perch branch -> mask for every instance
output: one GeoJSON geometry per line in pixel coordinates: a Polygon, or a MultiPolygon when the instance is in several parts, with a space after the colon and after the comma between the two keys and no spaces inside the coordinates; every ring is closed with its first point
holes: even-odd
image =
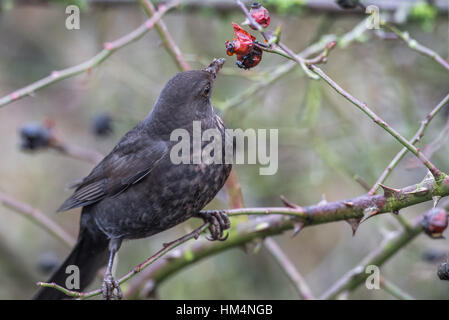
{"type": "MultiPolygon", "coordinates": [[[[232,227],[227,242],[210,242],[203,240],[197,241],[190,246],[182,248],[172,256],[157,261],[152,267],[145,270],[129,283],[129,289],[125,296],[129,298],[136,298],[141,291],[142,283],[151,279],[154,286],[156,286],[177,272],[192,264],[212,255],[217,254],[231,248],[239,247],[256,239],[279,234],[287,230],[294,229],[298,224],[298,218],[304,222],[303,227],[318,224],[363,217],[364,213],[368,213],[374,210],[379,210],[379,213],[391,212],[426,201],[432,200],[433,194],[442,194],[449,195],[449,181],[445,180],[440,186],[436,186],[432,178],[428,178],[419,184],[400,189],[396,195],[387,192],[387,195],[364,195],[353,199],[297,208],[246,208],[226,210],[229,216],[253,214],[262,216],[232,227]]],[[[395,246],[385,258],[385,261],[395,252],[402,246],[395,246]]],[[[413,228],[403,230],[406,235],[415,232],[413,228]]],[[[407,237],[404,241],[409,242],[414,237],[407,237]]],[[[386,245],[384,249],[390,249],[386,245]]]]}
{"type": "MultiPolygon", "coordinates": [[[[125,282],[144,269],[175,248],[191,239],[197,239],[201,233],[205,231],[209,227],[209,223],[205,223],[197,229],[186,235],[171,242],[163,244],[163,248],[134,268],[118,280],[120,284],[125,282]]],[[[48,287],[53,288],[62,292],[68,296],[76,298],[84,299],[96,296],[102,294],[102,289],[99,289],[88,292],[80,292],[67,289],[55,283],[38,282],[37,285],[43,287],[48,287]]]]}

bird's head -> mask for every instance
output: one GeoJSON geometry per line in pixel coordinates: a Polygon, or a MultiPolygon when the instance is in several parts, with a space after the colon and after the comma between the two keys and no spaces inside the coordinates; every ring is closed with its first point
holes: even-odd
{"type": "Polygon", "coordinates": [[[214,82],[217,75],[226,60],[222,58],[220,59],[214,59],[210,65],[202,70],[192,70],[179,73],[169,80],[163,89],[153,109],[153,117],[157,117],[159,121],[164,121],[169,118],[174,122],[174,125],[182,126],[189,121],[198,120],[213,115],[213,109],[210,100],[214,82]]]}

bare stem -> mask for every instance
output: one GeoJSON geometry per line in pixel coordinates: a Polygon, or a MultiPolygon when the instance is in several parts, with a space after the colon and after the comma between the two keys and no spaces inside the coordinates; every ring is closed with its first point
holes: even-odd
{"type": "Polygon", "coordinates": [[[341,293],[353,290],[363,283],[370,274],[365,272],[367,266],[374,265],[378,267],[382,266],[385,262],[422,232],[422,228],[420,222],[422,217],[418,217],[410,229],[405,229],[397,233],[392,237],[388,239],[374,251],[367,255],[356,267],[349,271],[319,298],[322,299],[336,299],[341,293]]]}
{"type": "Polygon", "coordinates": [[[404,291],[393,283],[387,279],[383,277],[381,277],[380,282],[381,287],[387,292],[394,297],[400,300],[416,300],[411,295],[404,291]]]}
{"type": "Polygon", "coordinates": [[[423,55],[427,56],[431,58],[442,66],[449,72],[449,63],[433,50],[422,45],[416,40],[410,37],[409,32],[404,32],[400,30],[396,27],[385,22],[382,22],[381,25],[394,33],[401,39],[413,50],[423,55]]]}
{"type": "Polygon", "coordinates": [[[273,257],[274,257],[278,264],[293,284],[296,290],[301,298],[307,300],[314,299],[314,297],[311,290],[293,263],[283,251],[273,238],[267,238],[264,242],[265,246],[273,257]]]}
{"type": "Polygon", "coordinates": [[[69,145],[58,140],[52,140],[49,146],[61,154],[68,157],[79,160],[89,163],[93,164],[97,164],[102,160],[104,156],[98,152],[91,150],[87,149],[83,149],[69,145]]]}

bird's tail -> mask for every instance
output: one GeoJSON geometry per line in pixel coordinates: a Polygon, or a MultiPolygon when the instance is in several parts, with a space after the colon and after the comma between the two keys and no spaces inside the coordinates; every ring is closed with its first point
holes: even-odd
{"type": "MultiPolygon", "coordinates": [[[[73,265],[79,268],[79,290],[77,287],[75,291],[82,291],[92,282],[98,270],[107,263],[108,257],[108,240],[105,235],[98,233],[94,235],[86,229],[80,231],[77,243],[65,261],[46,283],[55,283],[66,288],[66,281],[71,275],[76,276],[76,270],[74,273],[73,269],[67,269],[68,266],[73,265]]],[[[33,297],[34,300],[59,300],[69,297],[55,288],[41,287],[33,297]]]]}

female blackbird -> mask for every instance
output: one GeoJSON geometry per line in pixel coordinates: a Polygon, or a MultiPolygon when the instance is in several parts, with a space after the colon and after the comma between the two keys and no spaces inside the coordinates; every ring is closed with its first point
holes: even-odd
{"type": "MultiPolygon", "coordinates": [[[[74,194],[64,202],[58,211],[63,211],[78,207],[82,207],[78,240],[71,253],[61,266],[48,281],[65,287],[67,265],[76,265],[80,271],[80,291],[84,290],[93,279],[99,268],[108,263],[102,287],[104,299],[121,298],[121,291],[118,283],[112,276],[112,269],[115,253],[119,250],[122,240],[148,237],[170,228],[192,217],[199,217],[211,223],[210,231],[213,240],[225,240],[222,231],[230,227],[229,219],[220,211],[200,212],[215,196],[224,184],[231,170],[231,164],[204,163],[196,164],[173,164],[170,158],[170,149],[178,142],[169,140],[171,132],[176,129],[186,129],[192,137],[193,121],[200,121],[202,130],[214,128],[220,132],[223,142],[229,140],[225,138],[225,127],[221,119],[215,114],[210,101],[212,87],[217,73],[224,63],[224,59],[215,59],[206,69],[177,73],[164,87],[154,107],[148,116],[124,136],[111,152],[95,167],[89,175],[76,184],[74,194]]],[[[51,288],[42,288],[35,294],[34,299],[57,299],[68,298],[63,293],[51,288]]],[[[227,146],[224,142],[222,156],[227,146]]]]}

